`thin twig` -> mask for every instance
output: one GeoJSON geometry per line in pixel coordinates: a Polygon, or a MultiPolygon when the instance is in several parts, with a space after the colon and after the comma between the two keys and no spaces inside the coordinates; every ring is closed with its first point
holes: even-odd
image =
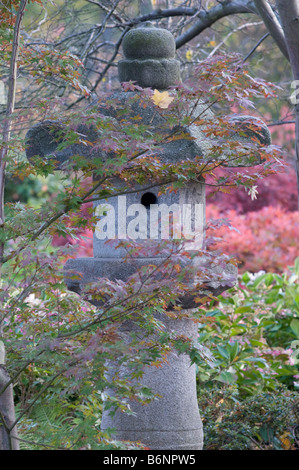
{"type": "Polygon", "coordinates": [[[251,50],[244,58],[242,62],[245,63],[248,59],[257,49],[264,40],[269,36],[270,36],[270,34],[269,32],[265,34],[251,50]]]}

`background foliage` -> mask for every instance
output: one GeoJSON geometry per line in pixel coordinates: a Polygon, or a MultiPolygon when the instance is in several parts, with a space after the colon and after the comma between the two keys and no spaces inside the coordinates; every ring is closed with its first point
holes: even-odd
{"type": "MultiPolygon", "coordinates": [[[[248,173],[258,190],[258,198],[252,201],[243,185],[235,191],[209,189],[208,215],[212,218],[228,218],[238,231],[220,228],[212,234],[224,237],[224,251],[239,259],[242,276],[238,287],[198,310],[199,342],[196,346],[159,334],[157,343],[151,343],[148,354],[144,356],[138,341],[128,355],[116,331],[124,309],[134,313],[149,297],[146,289],[136,292],[136,278],[125,285],[104,283],[85,294],[108,300],[108,309],[98,312],[85,299],[67,292],[60,271],[68,256],[91,256],[91,228],[93,221],[89,203],[81,204],[83,195],[90,189],[92,165],[76,162],[67,175],[53,172],[53,162],[42,162],[34,169],[25,161],[23,137],[32,123],[49,118],[60,119],[62,115],[73,122],[68,137],[76,141],[76,126],[83,118],[104,127],[103,121],[95,114],[91,104],[118,87],[115,66],[121,57],[120,46],[123,35],[133,24],[145,21],[153,8],[176,8],[179,2],[99,2],[87,1],[57,2],[30,2],[24,21],[13,130],[14,144],[9,147],[10,163],[7,169],[6,204],[7,224],[5,236],[8,259],[2,270],[1,303],[9,370],[13,379],[18,423],[22,449],[61,448],[81,449],[140,448],[140,443],[119,443],[99,430],[107,382],[103,374],[106,360],[114,360],[120,356],[131,365],[133,377],[140,379],[142,364],[152,362],[157,365],[166,355],[170,344],[187,353],[197,366],[199,403],[204,422],[207,449],[296,449],[296,403],[298,392],[298,365],[293,363],[291,344],[298,336],[298,224],[293,151],[294,123],[281,126],[281,121],[292,121],[293,113],[289,101],[290,72],[273,43],[269,38],[251,55],[256,39],[265,33],[265,27],[254,15],[227,17],[178,49],[185,82],[192,77],[192,72],[198,64],[196,90],[204,96],[211,87],[228,86],[213,105],[219,119],[213,126],[221,126],[221,117],[226,113],[245,113],[248,105],[252,114],[264,118],[273,130],[274,142],[285,149],[284,163],[290,167],[280,166],[280,172],[264,178],[257,168],[248,173]],[[251,82],[252,102],[247,101],[249,90],[240,81],[258,76],[280,85],[276,93],[257,93],[257,82],[251,82]],[[64,216],[40,237],[31,238],[60,210],[64,216]],[[244,68],[231,79],[231,62],[236,51],[240,53],[238,62],[244,68]],[[210,83],[200,88],[198,81],[206,82],[209,75],[210,83]],[[126,301],[119,309],[119,301],[125,297],[126,301]],[[259,275],[252,274],[261,270],[267,271],[259,275]],[[64,215],[67,207],[71,216],[64,215]]],[[[94,162],[99,175],[124,170],[124,148],[131,157],[139,144],[148,145],[145,135],[125,123],[111,140],[111,129],[105,128],[106,149],[118,152],[119,159],[104,169],[99,161],[94,162]]],[[[160,329],[153,314],[164,310],[167,303],[184,290],[183,281],[179,279],[175,291],[171,275],[176,263],[164,269],[165,283],[160,288],[159,297],[145,303],[140,320],[148,335],[160,329]]],[[[11,49],[13,17],[19,1],[5,5],[0,25],[3,41],[1,49],[1,71],[4,84],[8,84],[8,60],[11,49]]],[[[115,406],[128,411],[126,400],[132,397],[146,403],[152,396],[150,391],[140,387],[133,388],[118,378],[113,383],[117,392],[115,401],[106,403],[113,410],[115,406]]],[[[191,16],[171,17],[161,16],[154,21],[171,30],[180,39],[191,16]]],[[[150,163],[138,174],[141,182],[153,177],[163,177],[168,170],[150,163]]],[[[217,2],[184,2],[183,7],[212,8],[217,2]]],[[[177,186],[183,185],[188,171],[188,166],[179,168],[177,186]]],[[[226,169],[227,186],[235,180],[236,172],[226,169]]],[[[180,97],[185,106],[191,96],[183,88],[180,97]]],[[[96,195],[104,198],[114,190],[108,186],[96,195]]],[[[224,175],[216,169],[214,180],[219,181],[224,175]]],[[[3,118],[5,110],[5,102],[0,109],[3,118]]]]}

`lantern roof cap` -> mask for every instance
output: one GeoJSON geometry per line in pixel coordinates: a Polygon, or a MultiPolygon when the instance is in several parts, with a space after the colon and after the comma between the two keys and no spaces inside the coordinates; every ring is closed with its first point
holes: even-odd
{"type": "Polygon", "coordinates": [[[132,81],[144,88],[148,87],[160,90],[176,85],[181,80],[180,75],[180,63],[175,58],[176,47],[174,38],[171,32],[163,28],[154,27],[151,23],[148,22],[141,26],[131,29],[124,37],[122,45],[123,51],[125,58],[118,63],[118,74],[120,82],[125,82],[132,81]]]}

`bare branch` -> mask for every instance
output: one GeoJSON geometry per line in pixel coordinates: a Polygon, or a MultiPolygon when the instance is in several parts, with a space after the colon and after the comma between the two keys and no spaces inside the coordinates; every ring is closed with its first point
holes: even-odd
{"type": "Polygon", "coordinates": [[[252,26],[256,26],[262,24],[262,22],[253,22],[251,23],[247,23],[240,26],[234,29],[227,34],[221,41],[211,52],[208,56],[208,58],[212,57],[221,47],[221,46],[225,44],[225,43],[229,38],[231,36],[237,32],[244,29],[252,26]]]}
{"type": "Polygon", "coordinates": [[[289,55],[283,29],[273,10],[271,6],[267,0],[254,0],[255,5],[256,9],[263,20],[271,35],[275,41],[281,51],[285,57],[289,60],[289,55]]]}
{"type": "Polygon", "coordinates": [[[297,123],[296,122],[295,120],[289,120],[287,121],[275,121],[271,123],[267,123],[267,125],[268,127],[284,125],[293,124],[297,123]]]}
{"type": "Polygon", "coordinates": [[[198,15],[198,21],[180,36],[176,40],[176,45],[177,49],[181,47],[189,41],[198,35],[206,29],[210,27],[216,22],[221,19],[227,16],[235,14],[248,13],[256,13],[255,9],[254,4],[252,0],[235,0],[237,1],[223,2],[213,7],[209,10],[201,10],[198,15]]]}
{"type": "Polygon", "coordinates": [[[243,62],[244,64],[248,59],[257,49],[260,45],[266,38],[270,36],[270,34],[268,31],[256,44],[246,56],[244,57],[243,62]]]}
{"type": "MultiPolygon", "coordinates": [[[[115,49],[110,60],[107,64],[102,72],[101,72],[99,77],[91,89],[91,92],[94,92],[99,84],[102,80],[107,72],[114,63],[114,61],[117,55],[121,45],[123,37],[127,32],[129,29],[129,27],[126,27],[119,39],[115,45],[115,49]]],[[[69,107],[69,109],[76,105],[84,99],[85,99],[85,96],[81,96],[76,102],[72,103],[69,107]]]]}

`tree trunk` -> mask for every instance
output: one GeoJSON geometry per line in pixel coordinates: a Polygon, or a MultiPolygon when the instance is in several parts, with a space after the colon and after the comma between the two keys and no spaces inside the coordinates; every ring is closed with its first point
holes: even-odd
{"type": "Polygon", "coordinates": [[[254,0],[255,5],[256,9],[260,15],[264,22],[271,35],[280,49],[284,55],[289,61],[289,55],[287,46],[284,35],[284,31],[271,6],[267,0],[254,0]]]}
{"type": "MultiPolygon", "coordinates": [[[[294,79],[299,82],[299,0],[288,0],[287,2],[284,0],[277,0],[276,4],[278,9],[284,33],[287,46],[294,79]]],[[[296,157],[295,164],[297,180],[298,193],[299,195],[299,101],[297,97],[297,103],[295,104],[296,126],[296,157]]]]}
{"type": "MultiPolygon", "coordinates": [[[[0,228],[3,228],[5,223],[4,202],[5,174],[9,146],[11,138],[12,118],[14,111],[16,87],[18,58],[21,24],[28,0],[21,0],[16,16],[10,64],[10,68],[8,84],[8,95],[6,112],[2,134],[2,143],[0,155],[0,228]]],[[[3,317],[0,324],[0,450],[19,450],[19,441],[16,440],[17,434],[16,426],[14,426],[15,420],[15,416],[13,394],[13,384],[7,385],[10,380],[9,376],[5,368],[5,347],[2,339],[2,323],[4,319],[3,317]]],[[[0,260],[2,260],[4,255],[4,242],[0,242],[0,260]]],[[[0,270],[2,266],[0,263],[0,270]]]]}
{"type": "MultiPolygon", "coordinates": [[[[13,387],[11,383],[2,394],[1,392],[0,399],[0,450],[19,450],[19,442],[17,439],[17,431],[16,426],[12,427],[15,421],[15,416],[13,396],[13,387]]],[[[3,390],[9,381],[9,377],[3,365],[0,364],[0,389],[3,390]]]]}

